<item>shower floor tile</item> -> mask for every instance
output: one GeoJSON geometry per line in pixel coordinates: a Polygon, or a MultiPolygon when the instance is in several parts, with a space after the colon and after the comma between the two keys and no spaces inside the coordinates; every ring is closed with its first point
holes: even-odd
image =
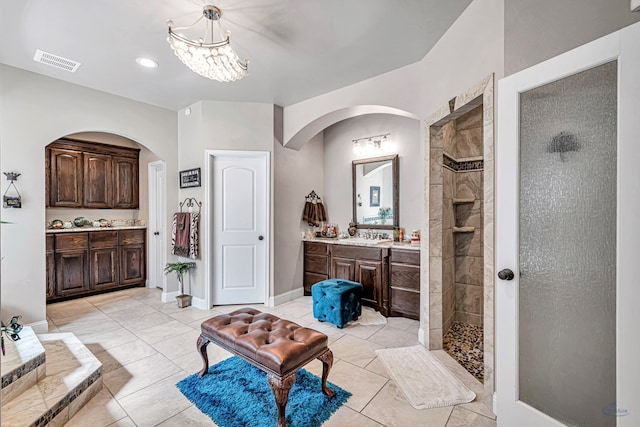
{"type": "Polygon", "coordinates": [[[451,326],[443,338],[443,349],[470,373],[476,377],[482,383],[484,378],[483,343],[483,327],[455,321],[451,326]]]}

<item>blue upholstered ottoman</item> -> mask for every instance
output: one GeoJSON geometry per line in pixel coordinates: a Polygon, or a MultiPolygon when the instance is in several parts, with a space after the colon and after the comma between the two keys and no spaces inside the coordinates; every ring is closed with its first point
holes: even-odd
{"type": "Polygon", "coordinates": [[[311,291],[313,302],[313,311],[314,317],[320,321],[333,323],[340,329],[347,323],[352,320],[357,320],[362,313],[361,298],[363,290],[363,286],[359,283],[341,279],[330,279],[316,283],[311,287],[311,291]]]}

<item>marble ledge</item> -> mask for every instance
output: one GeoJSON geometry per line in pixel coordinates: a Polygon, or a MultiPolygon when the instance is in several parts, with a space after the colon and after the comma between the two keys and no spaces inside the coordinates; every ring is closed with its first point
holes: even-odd
{"type": "Polygon", "coordinates": [[[382,240],[355,238],[347,238],[343,239],[333,238],[303,238],[302,241],[309,242],[317,242],[338,245],[360,246],[367,247],[386,248],[408,250],[420,251],[420,246],[413,246],[408,243],[403,243],[393,242],[387,239],[382,240]]]}
{"type": "Polygon", "coordinates": [[[47,234],[68,233],[76,232],[99,231],[115,231],[120,230],[141,229],[145,229],[148,227],[141,225],[130,226],[122,226],[100,227],[78,227],[55,229],[47,229],[45,230],[47,234]]]}

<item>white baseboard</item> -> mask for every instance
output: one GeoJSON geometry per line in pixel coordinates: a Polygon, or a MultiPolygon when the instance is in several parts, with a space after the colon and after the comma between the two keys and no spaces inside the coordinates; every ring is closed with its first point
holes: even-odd
{"type": "Polygon", "coordinates": [[[48,321],[46,320],[30,323],[27,325],[30,326],[36,334],[47,333],[48,333],[48,321]]]}
{"type": "Polygon", "coordinates": [[[274,307],[276,306],[298,298],[304,296],[304,288],[300,286],[300,288],[278,295],[274,297],[270,297],[268,305],[270,307],[274,307]]]}
{"type": "Polygon", "coordinates": [[[180,294],[179,291],[167,292],[162,291],[162,302],[165,303],[175,301],[175,297],[179,295],[180,294]]]}
{"type": "Polygon", "coordinates": [[[208,310],[212,307],[208,307],[206,300],[205,298],[192,297],[192,306],[195,308],[203,310],[208,310]]]}
{"type": "Polygon", "coordinates": [[[493,394],[493,412],[497,417],[498,415],[498,410],[497,406],[498,406],[497,394],[495,391],[493,394]]]}

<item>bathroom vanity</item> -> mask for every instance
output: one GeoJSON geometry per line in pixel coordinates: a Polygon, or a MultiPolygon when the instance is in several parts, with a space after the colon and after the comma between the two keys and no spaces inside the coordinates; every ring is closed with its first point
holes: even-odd
{"type": "Polygon", "coordinates": [[[364,286],[362,299],[363,305],[374,308],[385,316],[401,316],[415,319],[419,319],[420,289],[420,252],[419,248],[387,241],[360,239],[304,239],[304,295],[311,295],[311,286],[319,281],[331,278],[337,278],[359,282],[364,286]]]}

